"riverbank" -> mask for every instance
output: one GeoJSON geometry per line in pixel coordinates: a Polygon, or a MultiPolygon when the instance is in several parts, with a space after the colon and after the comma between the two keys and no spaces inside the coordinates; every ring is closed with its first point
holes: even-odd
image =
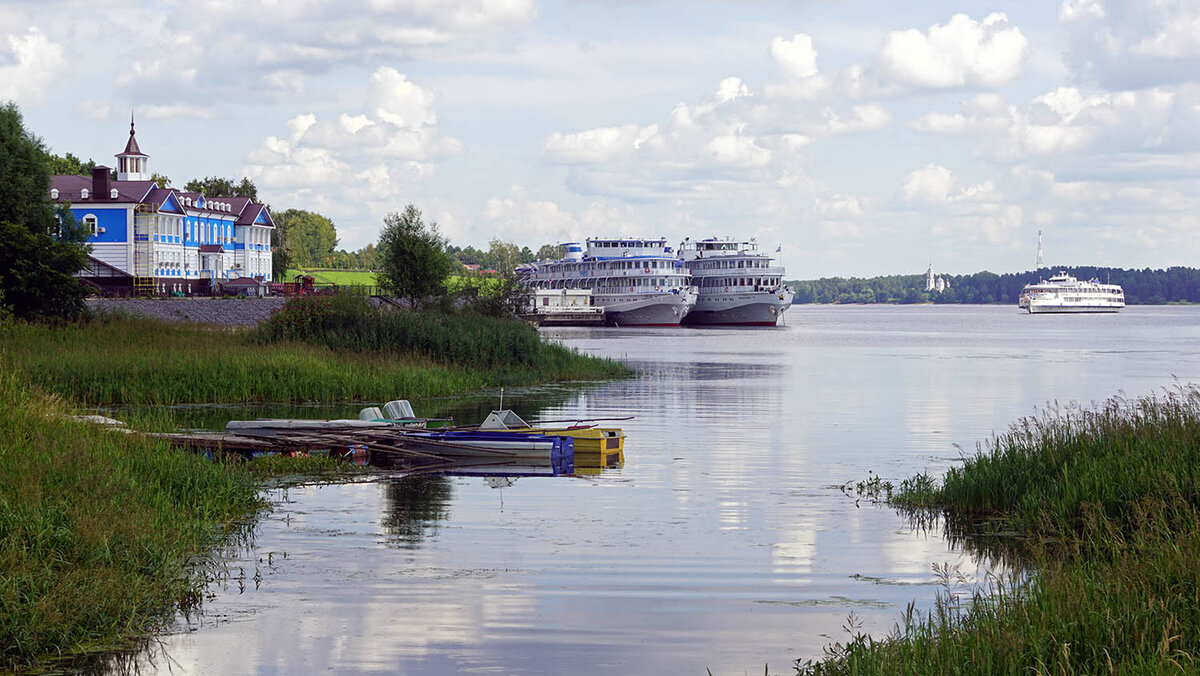
{"type": "Polygon", "coordinates": [[[617,361],[594,359],[541,339],[535,330],[519,322],[482,317],[453,318],[378,312],[364,305],[349,311],[329,306],[330,299],[304,299],[256,332],[115,316],[58,327],[15,323],[0,324],[0,365],[28,381],[84,407],[179,404],[338,401],[384,401],[399,397],[412,399],[451,396],[496,386],[514,386],[566,380],[601,380],[627,376],[631,372],[617,361]]]}
{"type": "Polygon", "coordinates": [[[170,621],[176,608],[194,607],[201,600],[205,571],[188,563],[247,526],[254,511],[265,505],[258,496],[257,481],[243,468],[213,462],[134,435],[116,434],[67,418],[75,406],[21,382],[12,372],[0,376],[0,481],[0,670],[28,667],[35,659],[124,648],[170,621]]]}
{"type": "Polygon", "coordinates": [[[1008,556],[1029,577],[997,583],[965,604],[945,597],[927,618],[908,613],[892,635],[883,642],[860,636],[832,648],[828,660],[798,666],[798,674],[846,674],[1195,673],[1200,663],[1200,491],[1200,390],[1187,386],[1160,396],[1129,401],[1114,398],[1098,411],[1050,411],[1040,417],[1023,419],[938,482],[922,474],[906,481],[889,501],[912,516],[935,514],[949,523],[948,532],[971,547],[1008,556]]]}
{"type": "MultiPolygon", "coordinates": [[[[176,611],[200,604],[209,550],[251,528],[255,513],[266,505],[258,496],[262,480],[309,467],[304,461],[246,465],[210,461],[136,435],[119,434],[69,419],[70,414],[101,406],[136,405],[152,412],[139,424],[172,427],[170,413],[155,414],[155,406],[186,403],[339,402],[450,396],[492,386],[623,377],[631,372],[616,361],[596,359],[540,339],[535,330],[520,322],[476,316],[452,317],[379,312],[361,300],[304,299],[276,313],[256,331],[115,316],[57,326],[0,321],[0,470],[0,669],[20,669],[47,658],[127,649],[171,619],[176,611]]],[[[318,460],[312,469],[328,471],[318,460]]]]}

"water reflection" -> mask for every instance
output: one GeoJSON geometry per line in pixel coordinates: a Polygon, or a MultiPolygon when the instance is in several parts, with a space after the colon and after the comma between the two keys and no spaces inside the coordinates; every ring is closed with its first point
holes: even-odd
{"type": "Polygon", "coordinates": [[[417,545],[428,535],[436,535],[439,526],[449,518],[453,487],[448,477],[433,475],[392,477],[383,482],[384,511],[380,521],[382,527],[389,536],[389,544],[412,547],[417,545]]]}

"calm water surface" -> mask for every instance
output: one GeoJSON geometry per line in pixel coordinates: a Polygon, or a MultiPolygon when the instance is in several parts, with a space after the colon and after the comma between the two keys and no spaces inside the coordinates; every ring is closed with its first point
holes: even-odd
{"type": "MultiPolygon", "coordinates": [[[[713,674],[787,673],[793,659],[817,657],[853,612],[867,632],[886,634],[909,602],[928,608],[939,588],[932,564],[950,563],[970,579],[981,580],[988,567],[949,545],[940,534],[913,530],[892,510],[857,502],[836,487],[874,472],[894,481],[919,471],[941,473],[978,442],[1050,402],[1099,401],[1120,393],[1136,397],[1181,382],[1200,382],[1200,307],[1129,308],[1119,315],[1027,316],[1010,307],[799,307],[779,329],[561,329],[548,334],[584,351],[623,359],[646,374],[634,380],[581,387],[545,387],[507,395],[518,412],[544,418],[637,416],[621,424],[628,435],[625,467],[577,477],[525,477],[498,489],[481,477],[390,477],[373,482],[274,491],[277,508],[262,519],[250,546],[229,555],[233,579],[214,585],[202,616],[184,619],[142,666],[176,674],[445,673],[713,674]]],[[[467,410],[484,410],[490,401],[466,403],[467,410]]]]}

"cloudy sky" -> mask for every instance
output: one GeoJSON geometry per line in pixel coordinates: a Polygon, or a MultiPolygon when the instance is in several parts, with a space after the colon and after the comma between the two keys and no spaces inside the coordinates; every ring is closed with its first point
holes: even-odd
{"type": "Polygon", "coordinates": [[[1043,230],[1048,263],[1152,267],[1200,263],[1200,0],[1074,0],[1015,3],[759,0],[750,3],[595,0],[376,0],[337,3],[317,0],[6,0],[0,7],[0,98],[18,102],[29,126],[52,150],[110,163],[124,145],[131,108],[152,167],[180,184],[197,175],[250,176],[272,207],[313,209],[334,219],[344,248],[356,249],[376,239],[383,214],[414,202],[457,244],[483,247],[496,236],[528,246],[605,235],[758,237],[798,278],[923,272],[931,260],[939,272],[1018,271],[1033,267],[1037,230],[1043,230]]]}

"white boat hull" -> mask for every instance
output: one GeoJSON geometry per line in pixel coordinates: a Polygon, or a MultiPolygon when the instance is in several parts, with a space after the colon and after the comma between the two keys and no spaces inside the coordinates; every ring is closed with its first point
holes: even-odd
{"type": "Polygon", "coordinates": [[[683,323],[690,325],[732,325],[755,326],[774,326],[792,304],[793,294],[787,290],[776,292],[722,293],[701,295],[683,323]]]}
{"type": "Polygon", "coordinates": [[[1124,307],[1123,305],[1101,306],[1074,305],[1052,304],[1043,304],[1035,302],[1029,302],[1025,308],[1029,314],[1077,313],[1115,313],[1119,311],[1124,307]]]}
{"type": "Polygon", "coordinates": [[[695,305],[696,293],[691,289],[680,292],[610,294],[596,293],[594,303],[604,308],[606,323],[617,326],[678,326],[695,305]]]}

